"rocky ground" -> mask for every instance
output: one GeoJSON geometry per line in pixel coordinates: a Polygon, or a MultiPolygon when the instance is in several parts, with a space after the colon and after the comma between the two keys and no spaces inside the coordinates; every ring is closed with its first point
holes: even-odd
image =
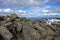
{"type": "Polygon", "coordinates": [[[21,18],[19,17],[15,14],[10,14],[12,15],[2,16],[0,18],[0,40],[60,40],[60,28],[58,28],[58,29],[52,26],[47,24],[48,23],[43,23],[39,21],[33,21],[25,18],[21,18]]]}

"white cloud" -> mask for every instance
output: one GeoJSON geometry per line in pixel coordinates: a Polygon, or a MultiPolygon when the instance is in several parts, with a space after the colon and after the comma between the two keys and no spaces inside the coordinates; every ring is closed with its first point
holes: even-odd
{"type": "Polygon", "coordinates": [[[11,12],[14,11],[9,8],[5,9],[0,9],[0,12],[11,12]]]}
{"type": "Polygon", "coordinates": [[[60,16],[60,14],[54,13],[43,13],[44,16],[60,16]]]}
{"type": "Polygon", "coordinates": [[[56,13],[57,12],[54,13],[53,11],[45,9],[41,10],[43,17],[44,15],[47,16],[59,16],[60,14],[56,13]]]}
{"type": "Polygon", "coordinates": [[[3,15],[6,14],[10,13],[11,14],[15,13],[19,16],[22,17],[26,17],[27,16],[26,11],[22,10],[15,10],[15,11],[9,8],[5,9],[0,9],[0,13],[3,15]],[[5,14],[3,14],[3,13],[4,13],[5,14]]]}
{"type": "Polygon", "coordinates": [[[51,13],[45,13],[42,15],[55,15],[57,14],[51,13]]]}
{"type": "Polygon", "coordinates": [[[15,11],[9,8],[5,9],[0,9],[0,12],[5,12],[9,13],[11,12],[22,13],[20,12],[26,13],[26,11],[20,10],[15,10],[15,11]]]}
{"type": "Polygon", "coordinates": [[[0,11],[1,12],[2,12],[1,8],[0,11]]]}
{"type": "Polygon", "coordinates": [[[42,9],[44,10],[41,10],[42,13],[46,13],[50,11],[48,10],[42,9]]]}
{"type": "Polygon", "coordinates": [[[26,11],[20,10],[15,10],[15,12],[17,12],[22,13],[20,12],[26,13],[26,11]]]}
{"type": "Polygon", "coordinates": [[[4,9],[1,11],[6,12],[10,12],[14,10],[9,9],[4,9]]]}

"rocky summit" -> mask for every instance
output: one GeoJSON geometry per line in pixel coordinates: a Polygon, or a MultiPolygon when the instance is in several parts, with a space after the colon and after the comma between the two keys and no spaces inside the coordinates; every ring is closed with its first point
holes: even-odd
{"type": "Polygon", "coordinates": [[[35,21],[28,19],[19,17],[15,14],[10,14],[12,15],[2,16],[0,18],[0,40],[60,40],[60,29],[59,31],[60,28],[56,28],[52,26],[47,24],[48,23],[43,23],[39,21],[35,21]]]}

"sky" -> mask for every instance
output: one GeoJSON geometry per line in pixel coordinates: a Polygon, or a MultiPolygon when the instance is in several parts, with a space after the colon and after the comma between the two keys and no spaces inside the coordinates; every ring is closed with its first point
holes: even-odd
{"type": "Polygon", "coordinates": [[[7,13],[12,13],[10,14],[15,13],[19,16],[22,17],[44,17],[45,16],[46,17],[55,16],[53,17],[60,16],[60,0],[0,0],[0,14],[5,13],[2,15],[5,15],[7,13]]]}

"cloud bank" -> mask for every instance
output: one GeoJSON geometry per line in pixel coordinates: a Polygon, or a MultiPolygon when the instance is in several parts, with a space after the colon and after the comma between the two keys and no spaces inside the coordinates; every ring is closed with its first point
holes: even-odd
{"type": "Polygon", "coordinates": [[[9,8],[7,9],[0,9],[0,13],[2,14],[4,13],[4,14],[8,13],[12,14],[10,13],[14,13],[21,17],[37,17],[50,16],[59,16],[60,14],[55,13],[51,13],[53,12],[44,8],[42,9],[39,7],[35,7],[37,8],[33,7],[28,10],[13,10],[9,8]],[[1,13],[1,12],[2,12],[3,13],[1,13]]]}
{"type": "Polygon", "coordinates": [[[44,5],[45,1],[46,0],[1,0],[0,3],[0,5],[12,6],[44,6],[45,4],[44,5]]]}
{"type": "MultiPolygon", "coordinates": [[[[14,6],[15,8],[15,5],[18,9],[18,7],[30,7],[28,8],[27,9],[29,10],[15,10],[15,11],[9,8],[7,9],[0,9],[0,12],[16,12],[14,13],[21,15],[19,16],[30,17],[37,17],[47,15],[45,16],[50,15],[54,15],[52,16],[57,15],[59,14],[56,12],[60,12],[60,5],[59,7],[55,7],[54,5],[53,6],[48,4],[50,4],[58,4],[60,1],[60,0],[0,0],[0,6],[4,6],[13,7],[14,6]],[[32,8],[32,6],[33,6],[33,7],[32,8]]],[[[25,9],[26,9],[26,8],[23,8],[25,9]]]]}

